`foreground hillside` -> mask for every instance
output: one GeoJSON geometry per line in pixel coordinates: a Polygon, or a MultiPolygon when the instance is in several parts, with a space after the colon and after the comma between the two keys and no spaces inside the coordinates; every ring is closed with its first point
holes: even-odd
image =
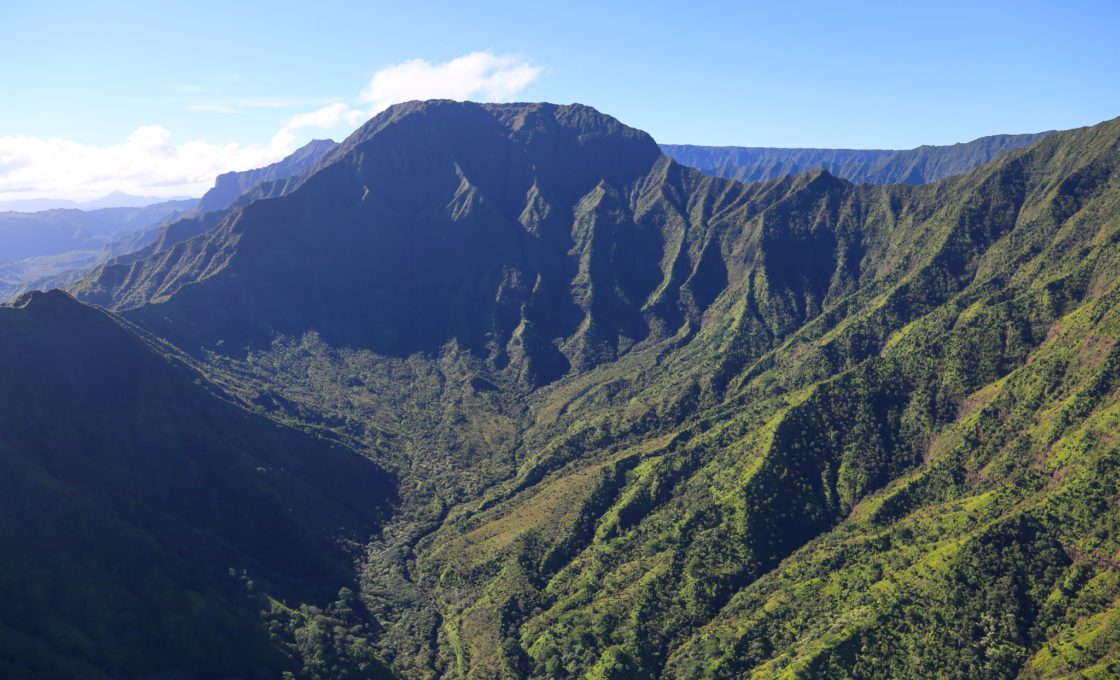
{"type": "Polygon", "coordinates": [[[361,636],[364,621],[348,616],[353,546],[366,541],[378,529],[394,492],[391,478],[352,450],[310,437],[243,410],[208,391],[191,371],[172,361],[117,319],[57,292],[27,294],[12,307],[0,307],[0,489],[0,540],[5,550],[0,592],[6,605],[0,616],[0,674],[7,678],[270,677],[301,668],[308,677],[338,677],[331,667],[365,664],[367,677],[381,667],[361,636]],[[326,642],[308,634],[316,627],[325,627],[326,642]],[[332,625],[348,632],[330,639],[332,625]]]}
{"type": "Polygon", "coordinates": [[[423,103],[394,106],[359,129],[289,193],[236,208],[210,231],[129,263],[110,265],[71,289],[175,345],[195,370],[250,409],[309,431],[330,434],[398,473],[400,505],[360,563],[360,608],[380,624],[371,637],[384,660],[402,677],[1016,677],[1115,676],[1120,648],[1118,505],[1120,338],[1120,121],[1052,135],[959,177],[923,186],[852,185],[823,171],[751,185],[704,175],[664,157],[650,137],[584,106],[423,103]]]}

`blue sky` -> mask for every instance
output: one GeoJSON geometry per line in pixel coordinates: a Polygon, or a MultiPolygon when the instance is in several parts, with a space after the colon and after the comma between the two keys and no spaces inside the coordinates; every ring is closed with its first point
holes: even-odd
{"type": "Polygon", "coordinates": [[[110,183],[43,184],[46,169],[4,181],[6,168],[38,164],[40,155],[57,155],[51,173],[66,165],[67,145],[87,165],[115,166],[128,153],[175,154],[180,164],[199,168],[192,178],[170,169],[157,182],[134,176],[121,188],[165,192],[200,187],[211,170],[261,162],[313,137],[342,137],[389,96],[410,92],[399,81],[433,76],[430,88],[455,87],[438,67],[465,55],[487,53],[479,78],[508,78],[465,97],[587,103],[651,133],[661,142],[734,145],[899,148],[966,141],[987,134],[1077,127],[1120,115],[1120,2],[819,3],[691,2],[334,2],[103,2],[14,3],[0,0],[0,58],[5,105],[0,108],[0,196],[95,193],[110,183]],[[369,92],[371,79],[413,59],[425,62],[429,70],[396,71],[398,87],[382,88],[381,98],[369,92]],[[133,150],[101,153],[115,145],[133,150]]]}

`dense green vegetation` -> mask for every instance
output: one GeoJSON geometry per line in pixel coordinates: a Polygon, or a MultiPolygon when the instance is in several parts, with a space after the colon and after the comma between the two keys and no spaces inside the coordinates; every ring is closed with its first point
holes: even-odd
{"type": "MultiPolygon", "coordinates": [[[[298,458],[314,445],[369,472],[291,475],[293,487],[267,491],[303,504],[284,553],[310,562],[293,564],[238,538],[237,595],[213,595],[206,606],[257,614],[260,666],[308,677],[368,677],[389,668],[406,678],[1116,677],[1120,664],[1120,120],[1049,136],[965,174],[924,186],[853,184],[821,171],[749,185],[706,175],[667,159],[649,137],[584,106],[421,103],[393,107],[358,130],[291,191],[245,205],[199,236],[101,272],[71,288],[78,297],[115,309],[127,322],[67,301],[69,305],[110,325],[165,370],[206,379],[190,393],[253,430],[224,444],[250,447],[232,459],[285,449],[298,458]],[[354,449],[396,474],[396,503],[384,524],[362,495],[386,482],[354,449]],[[365,540],[355,571],[324,547],[324,527],[350,527],[350,545],[365,540]],[[296,439],[290,449],[253,442],[296,439]]],[[[155,402],[152,437],[218,427],[155,402]]],[[[65,653],[110,676],[121,650],[100,658],[65,653]]],[[[168,612],[182,612],[182,580],[158,593],[168,612]]],[[[188,515],[202,540],[236,528],[188,515]]],[[[234,515],[252,517],[269,503],[238,496],[234,515]]],[[[108,413],[89,414],[107,432],[132,432],[108,413]]],[[[176,564],[158,541],[145,564],[176,564]]],[[[222,489],[267,488],[234,475],[222,489]]],[[[59,602],[80,601],[87,589],[76,585],[59,602]]],[[[27,377],[50,395],[60,382],[27,377]]],[[[217,655],[223,673],[248,672],[217,655]]],[[[244,623],[202,624],[208,634],[244,623]]],[[[206,607],[184,629],[211,619],[206,607]]]]}

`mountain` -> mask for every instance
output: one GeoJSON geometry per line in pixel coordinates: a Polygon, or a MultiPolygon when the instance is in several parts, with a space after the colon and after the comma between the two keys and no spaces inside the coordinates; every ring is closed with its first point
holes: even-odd
{"type": "MultiPolygon", "coordinates": [[[[353,583],[350,542],[360,545],[378,528],[393,493],[391,477],[352,450],[301,433],[245,411],[201,385],[198,376],[117,318],[57,292],[26,294],[12,306],[0,308],[0,404],[1,537],[6,556],[0,586],[6,605],[0,616],[0,669],[5,677],[272,677],[304,666],[299,654],[361,655],[363,624],[350,614],[346,585],[353,583]],[[293,639],[305,625],[358,626],[338,640],[353,649],[309,646],[293,639]],[[270,621],[271,636],[260,621],[270,621]]],[[[369,653],[363,662],[372,670],[378,662],[369,653]]]]}
{"type": "MultiPolygon", "coordinates": [[[[579,247],[591,258],[591,241],[574,242],[566,220],[577,214],[592,228],[618,200],[614,186],[623,191],[652,170],[661,156],[651,138],[584,108],[474,106],[436,102],[397,108],[371,121],[336,150],[298,189],[277,199],[250,203],[201,238],[176,245],[164,254],[126,266],[110,267],[80,289],[84,298],[122,310],[136,308],[151,299],[171,297],[167,304],[193,306],[207,318],[194,321],[188,311],[174,313],[178,329],[188,326],[207,347],[221,339],[233,346],[266,343],[275,331],[294,336],[313,329],[337,344],[352,344],[396,355],[434,348],[451,339],[480,351],[491,341],[493,361],[507,361],[513,336],[526,347],[525,368],[544,377],[559,375],[569,361],[593,361],[623,339],[607,337],[624,333],[613,313],[595,314],[595,291],[571,289],[568,283],[580,267],[566,252],[579,247]],[[569,355],[536,345],[537,324],[570,340],[569,355]],[[231,324],[210,317],[214,306],[199,295],[240,301],[226,306],[231,324]],[[604,192],[582,206],[579,200],[599,184],[604,192]]],[[[601,305],[627,305],[631,336],[646,332],[635,304],[604,290],[601,305]]],[[[643,230],[632,221],[617,228],[619,239],[660,239],[659,227],[643,230]]],[[[660,264],[653,262],[620,285],[649,287],[660,264]]]]}
{"type": "Polygon", "coordinates": [[[88,211],[109,208],[140,208],[160,203],[194,201],[188,197],[150,197],[137,196],[115,191],[105,196],[87,201],[80,202],[62,199],[21,199],[0,201],[0,212],[17,212],[32,213],[53,210],[67,209],[88,211]]]}
{"type": "Polygon", "coordinates": [[[239,197],[262,184],[284,180],[302,175],[314,167],[319,160],[336,146],[334,140],[313,140],[280,161],[265,167],[251,170],[230,172],[219,175],[213,188],[206,192],[199,202],[200,212],[207,212],[226,209],[232,206],[239,197]]]}
{"type": "Polygon", "coordinates": [[[377,620],[369,639],[395,674],[411,678],[971,677],[1002,678],[1113,677],[1120,671],[1120,316],[1120,120],[1049,135],[968,172],[928,184],[854,184],[823,170],[748,184],[704,174],[667,158],[649,136],[587,106],[429,102],[391,106],[330,152],[284,194],[237,205],[213,227],[161,250],[103,269],[68,289],[173,345],[213,389],[262,416],[335,437],[398,475],[400,501],[357,565],[361,605],[377,620]]]}
{"type": "Polygon", "coordinates": [[[877,150],[717,147],[686,145],[662,145],[662,151],[679,162],[716,176],[748,182],[764,180],[821,169],[855,183],[888,184],[925,184],[970,171],[1009,151],[1029,146],[1051,132],[1033,134],[996,135],[947,146],[922,146],[908,150],[877,150]]]}

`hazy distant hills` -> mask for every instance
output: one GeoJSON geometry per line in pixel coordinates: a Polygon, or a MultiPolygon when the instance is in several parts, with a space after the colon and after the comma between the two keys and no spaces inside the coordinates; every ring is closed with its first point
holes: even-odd
{"type": "Polygon", "coordinates": [[[15,212],[0,213],[0,255],[6,260],[20,260],[32,257],[55,255],[74,250],[96,250],[106,245],[116,236],[124,232],[138,230],[174,215],[189,211],[197,203],[193,198],[182,201],[170,201],[139,208],[103,208],[95,210],[56,209],[33,213],[15,212]]]}
{"type": "Polygon", "coordinates": [[[908,150],[874,150],[695,146],[691,145],[661,145],[662,150],[679,162],[717,176],[748,182],[769,180],[777,177],[823,169],[834,175],[856,183],[887,184],[924,184],[967,172],[988,162],[1005,152],[1028,146],[1052,132],[1043,132],[1038,134],[997,135],[980,138],[970,142],[944,146],[923,146],[908,150]]]}
{"type": "MultiPolygon", "coordinates": [[[[10,675],[56,659],[108,677],[178,672],[198,676],[270,675],[282,668],[301,678],[378,677],[387,666],[401,678],[1053,678],[1120,675],[1120,118],[1047,136],[965,172],[920,185],[853,183],[822,169],[745,184],[676,163],[646,134],[584,105],[427,102],[391,106],[290,178],[261,183],[225,208],[163,226],[159,240],[68,287],[86,306],[60,293],[32,296],[0,312],[0,367],[11,377],[0,418],[0,461],[17,461],[0,532],[21,548],[15,568],[0,572],[6,604],[0,661],[10,675]],[[152,589],[100,595],[94,585],[139,573],[152,589]],[[235,632],[254,646],[227,654],[235,632]],[[90,500],[70,512],[67,497],[90,500]]],[[[921,172],[950,168],[930,151],[921,172]]]]}
{"type": "Polygon", "coordinates": [[[108,208],[138,208],[166,202],[180,202],[194,200],[187,197],[151,197],[137,196],[117,191],[97,199],[80,202],[61,199],[21,199],[0,201],[0,212],[24,212],[28,213],[62,209],[74,209],[87,211],[108,208]]]}
{"type": "Polygon", "coordinates": [[[194,199],[170,201],[137,208],[104,208],[93,210],[55,209],[38,212],[0,212],[0,300],[10,299],[23,289],[41,282],[63,285],[104,259],[123,235],[141,230],[192,210],[196,203],[194,199]]]}

